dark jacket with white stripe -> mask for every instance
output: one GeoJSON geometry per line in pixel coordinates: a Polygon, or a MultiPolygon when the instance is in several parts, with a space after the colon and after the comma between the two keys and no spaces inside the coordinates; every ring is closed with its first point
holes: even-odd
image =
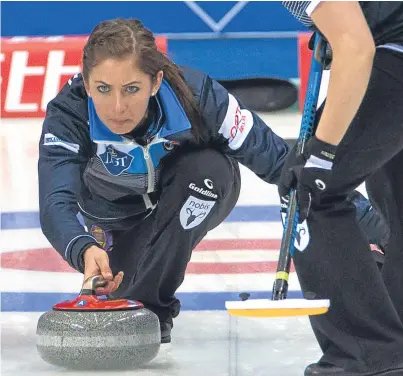
{"type": "MultiPolygon", "coordinates": [[[[82,271],[81,254],[89,246],[98,242],[85,231],[77,216],[79,212],[87,219],[97,223],[107,230],[128,228],[152,210],[157,203],[159,195],[157,187],[164,158],[195,143],[190,123],[180,103],[168,83],[164,81],[155,99],[156,115],[148,130],[145,142],[112,133],[98,117],[92,101],[86,94],[81,75],[76,75],[48,105],[39,147],[39,179],[40,215],[42,230],[52,245],[73,268],[82,271]]],[[[199,106],[208,146],[213,147],[249,168],[267,183],[277,183],[288,148],[287,144],[279,137],[255,114],[244,107],[218,83],[205,74],[189,68],[183,68],[183,75],[199,106]]]]}

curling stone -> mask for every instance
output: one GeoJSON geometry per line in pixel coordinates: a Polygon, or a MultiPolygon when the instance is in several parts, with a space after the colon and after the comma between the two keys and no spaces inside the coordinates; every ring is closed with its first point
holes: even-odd
{"type": "Polygon", "coordinates": [[[37,327],[37,349],[42,359],[51,364],[68,368],[89,369],[113,369],[132,368],[149,362],[156,357],[160,349],[161,337],[159,321],[158,317],[140,302],[126,299],[103,299],[96,296],[95,289],[106,283],[101,276],[94,276],[86,280],[78,297],[72,301],[65,301],[53,306],[52,310],[43,314],[39,319],[37,327]]]}

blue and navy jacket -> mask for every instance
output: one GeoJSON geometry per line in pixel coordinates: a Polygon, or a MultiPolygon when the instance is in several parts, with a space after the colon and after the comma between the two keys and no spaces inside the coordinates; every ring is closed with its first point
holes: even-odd
{"type": "MultiPolygon", "coordinates": [[[[155,100],[156,113],[148,131],[150,136],[148,142],[139,144],[135,139],[112,133],[98,117],[92,100],[87,96],[81,75],[76,75],[64,86],[60,92],[48,105],[39,146],[39,183],[40,219],[43,232],[52,245],[73,268],[83,271],[81,254],[89,245],[97,244],[96,239],[89,235],[77,217],[78,212],[88,221],[96,223],[107,230],[127,228],[152,210],[157,204],[159,195],[158,186],[162,165],[166,156],[173,155],[196,142],[191,129],[192,125],[168,82],[163,81],[155,100]]],[[[212,147],[247,167],[266,182],[275,184],[278,180],[289,147],[254,113],[246,108],[232,95],[218,83],[205,74],[183,66],[182,71],[185,80],[190,88],[199,107],[208,147],[212,147]]]]}

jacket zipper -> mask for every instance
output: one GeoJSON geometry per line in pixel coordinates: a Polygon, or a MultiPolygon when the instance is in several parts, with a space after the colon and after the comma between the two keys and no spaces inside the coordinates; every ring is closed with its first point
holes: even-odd
{"type": "Polygon", "coordinates": [[[148,186],[147,193],[149,193],[154,192],[155,180],[155,171],[149,151],[150,142],[148,139],[145,147],[141,147],[143,148],[144,157],[146,162],[148,173],[148,186]]]}

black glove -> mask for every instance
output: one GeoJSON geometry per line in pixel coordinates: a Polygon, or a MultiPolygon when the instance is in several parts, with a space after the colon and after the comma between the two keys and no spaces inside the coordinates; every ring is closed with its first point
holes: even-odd
{"type": "Polygon", "coordinates": [[[279,193],[283,204],[288,198],[291,189],[296,188],[299,206],[299,222],[302,223],[308,216],[312,199],[319,200],[321,195],[326,192],[327,187],[331,180],[333,163],[337,147],[321,141],[314,136],[308,142],[303,154],[298,156],[296,154],[296,146],[291,150],[285,161],[278,186],[279,193]]]}

